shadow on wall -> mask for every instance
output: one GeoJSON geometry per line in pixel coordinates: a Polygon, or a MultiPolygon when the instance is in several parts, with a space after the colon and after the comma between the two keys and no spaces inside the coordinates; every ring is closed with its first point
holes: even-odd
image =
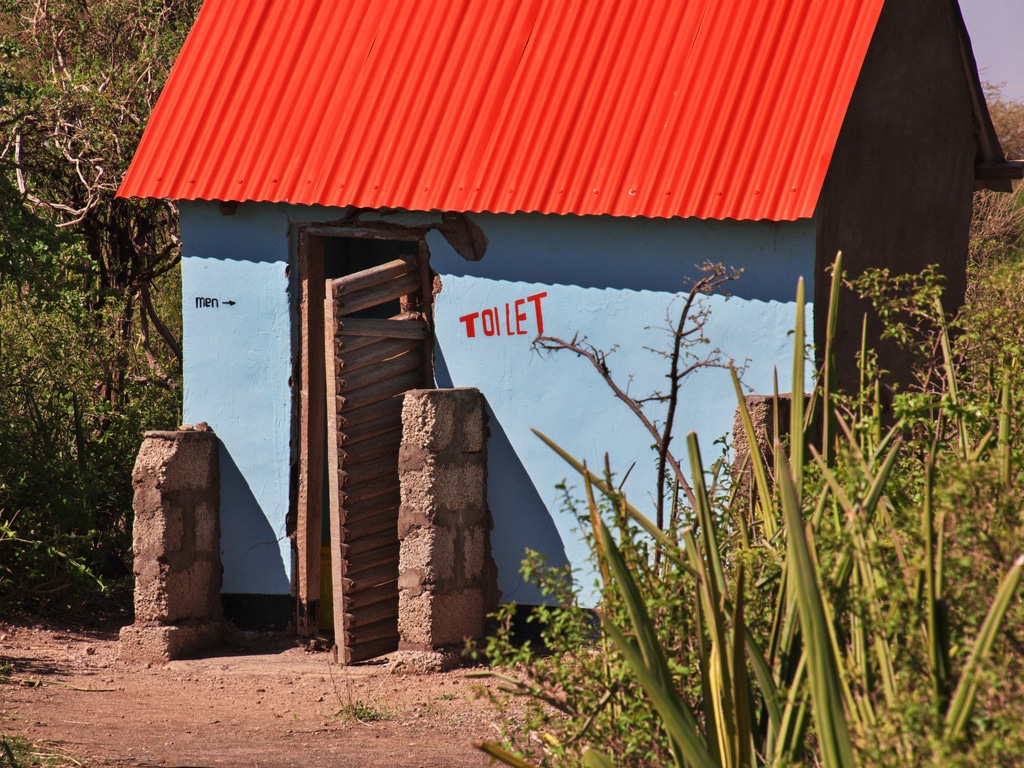
{"type": "Polygon", "coordinates": [[[290,582],[281,553],[278,535],[271,526],[258,500],[222,440],[220,447],[221,499],[221,551],[224,573],[222,592],[289,596],[290,582]]]}
{"type": "Polygon", "coordinates": [[[809,279],[814,270],[815,226],[812,218],[790,222],[703,221],[531,214],[480,214],[470,217],[485,233],[489,243],[486,255],[478,262],[467,262],[452,249],[436,231],[427,235],[432,265],[442,276],[452,275],[537,284],[668,292],[687,291],[694,281],[704,276],[698,266],[708,260],[744,270],[742,279],[726,286],[730,294],[747,300],[791,302],[796,275],[802,274],[809,279]]]}
{"type": "MultiPolygon", "coordinates": [[[[537,605],[545,602],[545,598],[535,585],[523,579],[520,568],[527,549],[543,553],[550,567],[564,567],[569,563],[563,543],[554,521],[499,421],[485,400],[485,406],[489,422],[487,498],[494,525],[491,535],[492,554],[498,569],[498,585],[503,603],[517,602],[521,605],[537,605]]],[[[441,350],[435,346],[435,383],[440,389],[454,386],[441,350]]]]}

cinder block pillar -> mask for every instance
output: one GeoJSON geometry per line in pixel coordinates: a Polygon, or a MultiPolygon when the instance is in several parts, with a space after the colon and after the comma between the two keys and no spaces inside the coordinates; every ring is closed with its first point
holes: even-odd
{"type": "MultiPolygon", "coordinates": [[[[779,425],[779,437],[785,442],[789,437],[792,406],[791,394],[786,393],[778,395],[778,414],[775,413],[775,397],[771,395],[751,395],[744,397],[750,415],[756,438],[758,452],[767,469],[770,483],[774,462],[775,423],[779,425]]],[[[740,412],[738,408],[734,415],[733,433],[734,473],[734,482],[739,483],[739,492],[752,503],[756,492],[752,466],[750,462],[751,449],[748,443],[740,412]]],[[[810,403],[810,397],[805,398],[805,409],[810,403]]]]}
{"type": "Polygon", "coordinates": [[[461,649],[467,637],[482,638],[487,614],[495,610],[498,603],[497,570],[491,554],[490,533],[493,525],[486,499],[487,453],[487,420],[482,393],[472,388],[440,390],[415,390],[405,393],[403,412],[403,435],[399,458],[401,501],[399,516],[400,562],[399,569],[399,651],[428,652],[461,649]]]}
{"type": "Polygon", "coordinates": [[[123,659],[142,662],[165,661],[198,653],[221,642],[224,627],[220,597],[222,578],[219,511],[220,489],[217,436],[203,424],[174,431],[147,431],[133,473],[135,520],[133,534],[135,585],[135,623],[120,630],[120,654],[123,659]]]}

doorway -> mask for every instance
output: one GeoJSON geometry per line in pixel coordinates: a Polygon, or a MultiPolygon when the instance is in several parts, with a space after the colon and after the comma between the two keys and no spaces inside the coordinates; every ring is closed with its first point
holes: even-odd
{"type": "Polygon", "coordinates": [[[301,635],[334,629],[337,644],[346,663],[372,658],[397,649],[398,553],[398,453],[401,440],[402,392],[432,386],[431,277],[427,247],[422,240],[333,235],[306,230],[300,238],[300,310],[302,331],[299,482],[297,531],[297,630],[301,635]],[[330,567],[320,570],[328,550],[330,567]],[[324,598],[330,584],[330,612],[324,598]]]}

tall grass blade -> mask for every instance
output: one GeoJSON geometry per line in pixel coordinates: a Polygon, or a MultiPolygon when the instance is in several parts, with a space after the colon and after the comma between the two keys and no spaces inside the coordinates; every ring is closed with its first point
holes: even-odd
{"type": "Polygon", "coordinates": [[[672,676],[642,595],[619,550],[602,521],[605,554],[610,570],[628,611],[635,636],[635,641],[626,637],[607,617],[602,617],[604,630],[619,649],[662,718],[679,765],[684,765],[683,759],[695,768],[718,768],[701,737],[696,719],[674,687],[672,676]]]}
{"type": "Polygon", "coordinates": [[[730,665],[730,653],[723,599],[727,592],[710,500],[704,481],[704,470],[696,434],[692,431],[686,436],[691,469],[691,485],[696,503],[695,511],[701,533],[703,562],[699,587],[703,603],[704,624],[710,639],[707,656],[707,682],[711,693],[705,699],[708,739],[716,738],[719,758],[723,767],[735,766],[736,744],[737,737],[730,665]]]}
{"type": "Polygon", "coordinates": [[[965,459],[968,457],[968,446],[969,446],[966,421],[960,410],[961,400],[958,379],[948,330],[944,320],[945,316],[941,301],[936,298],[934,306],[936,317],[940,324],[939,338],[943,356],[943,371],[946,379],[945,384],[955,418],[961,457],[965,459]]]}
{"type": "MultiPolygon", "coordinates": [[[[841,482],[820,457],[815,457],[826,483],[848,518],[858,509],[862,510],[865,525],[871,525],[889,479],[898,459],[901,443],[897,442],[890,449],[877,473],[871,478],[871,482],[864,499],[860,500],[852,499],[848,496],[841,482]]],[[[845,546],[841,552],[832,571],[832,582],[839,589],[844,589],[853,571],[854,563],[854,553],[851,546],[845,546]]],[[[850,447],[855,448],[855,438],[849,434],[850,447]]],[[[847,534],[851,534],[852,521],[847,521],[847,534]]]]}
{"type": "MultiPolygon", "coordinates": [[[[731,665],[732,691],[732,700],[734,708],[734,730],[735,734],[734,765],[744,767],[753,765],[753,731],[751,713],[752,706],[750,686],[750,682],[747,671],[743,639],[747,634],[744,622],[744,568],[742,562],[737,567],[735,595],[733,601],[732,623],[733,631],[733,641],[731,665]]],[[[769,689],[768,694],[772,693],[774,689],[769,689]]]]}
{"type": "Polygon", "coordinates": [[[514,768],[538,768],[537,766],[504,749],[498,743],[478,741],[475,745],[476,748],[493,758],[498,760],[514,768]]]}
{"type": "Polygon", "coordinates": [[[772,672],[771,668],[765,659],[763,651],[750,629],[744,624],[742,628],[744,644],[758,688],[762,696],[768,717],[768,735],[774,735],[778,733],[782,720],[782,710],[778,701],[779,694],[772,672]]]}
{"type": "Polygon", "coordinates": [[[595,552],[602,581],[602,585],[607,589],[611,584],[611,578],[607,562],[603,554],[605,547],[602,537],[604,532],[599,524],[601,520],[600,512],[593,493],[593,484],[585,463],[582,465],[588,513],[597,546],[595,552]]]}
{"type": "Polygon", "coordinates": [[[1011,414],[1011,393],[1009,377],[1002,384],[1000,403],[1000,413],[998,431],[998,442],[1000,466],[1000,478],[1004,487],[1009,487],[1011,480],[1011,461],[1010,438],[1011,414]]]}
{"type": "Polygon", "coordinates": [[[963,736],[976,699],[978,686],[977,673],[981,663],[987,655],[992,646],[1010,607],[1024,570],[1024,554],[1016,559],[1002,581],[996,596],[975,640],[971,653],[964,668],[945,719],[947,739],[954,741],[959,739],[963,736]]]}
{"type": "Polygon", "coordinates": [[[712,513],[711,503],[704,481],[704,472],[699,445],[696,433],[691,431],[687,436],[687,447],[690,461],[692,478],[691,482],[697,504],[695,510],[705,544],[705,556],[713,581],[715,602],[718,603],[718,599],[726,590],[725,579],[716,534],[716,526],[712,513]]]}
{"type": "Polygon", "coordinates": [[[826,329],[826,339],[821,377],[822,389],[822,441],[821,448],[823,459],[828,466],[834,461],[835,417],[832,403],[835,387],[835,371],[836,367],[835,350],[835,341],[838,325],[838,314],[840,291],[842,280],[842,251],[838,251],[833,266],[826,329]]]}
{"type": "Polygon", "coordinates": [[[855,503],[859,503],[864,512],[866,522],[871,524],[893,470],[899,457],[899,453],[902,443],[897,441],[890,449],[878,470],[872,475],[871,470],[866,468],[865,474],[871,481],[867,491],[863,498],[856,502],[849,497],[842,483],[825,463],[821,457],[816,454],[815,458],[826,482],[845,512],[849,514],[853,510],[855,503]]]}
{"type": "Polygon", "coordinates": [[[808,717],[806,698],[804,688],[807,666],[806,652],[802,651],[797,659],[793,676],[789,687],[785,706],[782,711],[782,715],[773,751],[773,758],[770,764],[780,763],[786,760],[793,761],[802,745],[804,731],[806,730],[808,717]]]}
{"type": "Polygon", "coordinates": [[[677,755],[676,765],[698,768],[721,768],[720,764],[713,758],[701,737],[695,721],[674,689],[661,686],[657,672],[648,663],[634,641],[623,633],[606,618],[603,622],[604,630],[621,652],[662,719],[662,723],[677,755]]]}
{"type": "Polygon", "coordinates": [[[737,397],[738,408],[743,424],[748,448],[750,464],[758,496],[758,505],[766,539],[770,540],[774,538],[778,529],[771,492],[771,488],[750,413],[742,389],[738,375],[731,361],[729,367],[737,397]]]}
{"type": "MultiPolygon", "coordinates": [[[[855,764],[853,750],[844,709],[838,659],[834,654],[829,622],[819,588],[816,570],[805,531],[794,476],[788,471],[781,471],[777,479],[781,493],[784,518],[787,530],[788,548],[787,568],[792,569],[791,578],[798,601],[800,624],[808,658],[808,672],[815,725],[821,745],[821,758],[825,768],[852,768],[855,764]]],[[[782,445],[777,441],[775,451],[785,453],[782,445]]]]}
{"type": "Polygon", "coordinates": [[[803,488],[804,426],[805,338],[805,284],[801,277],[797,285],[796,308],[796,321],[794,335],[794,349],[791,394],[790,449],[789,455],[793,457],[790,467],[797,494],[798,501],[803,488]]]}
{"type": "MultiPolygon", "coordinates": [[[[864,410],[864,399],[863,394],[868,391],[868,367],[867,363],[868,355],[868,319],[866,313],[862,320],[860,355],[858,368],[859,380],[858,392],[862,395],[858,400],[857,409],[857,419],[858,423],[862,424],[866,423],[867,417],[864,410]]],[[[866,439],[861,435],[861,441],[866,439]]]]}
{"type": "Polygon", "coordinates": [[[896,688],[892,649],[886,636],[877,628],[883,626],[885,602],[879,595],[878,582],[872,563],[865,538],[859,530],[853,535],[858,563],[857,574],[860,584],[854,591],[866,605],[875,629],[869,636],[866,632],[863,637],[864,666],[860,688],[869,695],[863,696],[861,708],[863,722],[871,726],[876,722],[877,718],[874,707],[877,689],[873,672],[877,670],[886,704],[891,708],[896,705],[896,688]],[[867,651],[870,647],[874,657],[874,668],[868,665],[867,651]]]}
{"type": "Polygon", "coordinates": [[[934,483],[934,450],[926,457],[924,480],[923,516],[925,555],[925,574],[928,646],[929,652],[929,669],[936,715],[940,715],[945,712],[949,699],[950,663],[945,611],[940,603],[941,587],[937,582],[940,569],[936,559],[934,513],[932,496],[934,483]]]}
{"type": "Polygon", "coordinates": [[[720,726],[722,714],[721,700],[718,694],[721,689],[720,665],[716,664],[716,652],[715,637],[723,632],[720,620],[716,626],[715,618],[720,609],[714,599],[709,597],[709,591],[714,589],[713,580],[709,575],[707,562],[695,534],[697,526],[682,531],[683,549],[697,585],[694,603],[695,626],[701,628],[696,634],[696,657],[701,687],[701,699],[704,705],[705,731],[708,736],[708,749],[716,765],[723,765],[727,758],[723,756],[723,749],[728,749],[721,739],[722,730],[720,726]]]}

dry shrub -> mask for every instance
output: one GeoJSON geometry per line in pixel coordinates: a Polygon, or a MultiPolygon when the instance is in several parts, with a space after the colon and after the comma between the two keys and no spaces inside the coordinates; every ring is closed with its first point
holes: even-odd
{"type": "MultiPolygon", "coordinates": [[[[974,194],[969,254],[973,274],[967,297],[968,301],[974,301],[979,275],[1015,259],[1024,248],[1024,184],[1016,182],[1013,194],[983,190],[974,194]]],[[[1024,102],[1002,99],[997,87],[989,85],[986,89],[989,110],[1005,156],[1011,159],[1024,159],[1024,102]]]]}
{"type": "Polygon", "coordinates": [[[991,117],[1005,155],[1009,159],[1024,160],[1024,102],[1004,99],[1001,94],[998,86],[986,85],[986,97],[991,117]]]}
{"type": "Polygon", "coordinates": [[[1016,251],[1024,247],[1024,189],[1018,181],[1016,192],[1012,194],[982,190],[975,193],[973,203],[973,213],[970,238],[970,261],[979,267],[995,259],[1002,260],[1016,251]]]}

